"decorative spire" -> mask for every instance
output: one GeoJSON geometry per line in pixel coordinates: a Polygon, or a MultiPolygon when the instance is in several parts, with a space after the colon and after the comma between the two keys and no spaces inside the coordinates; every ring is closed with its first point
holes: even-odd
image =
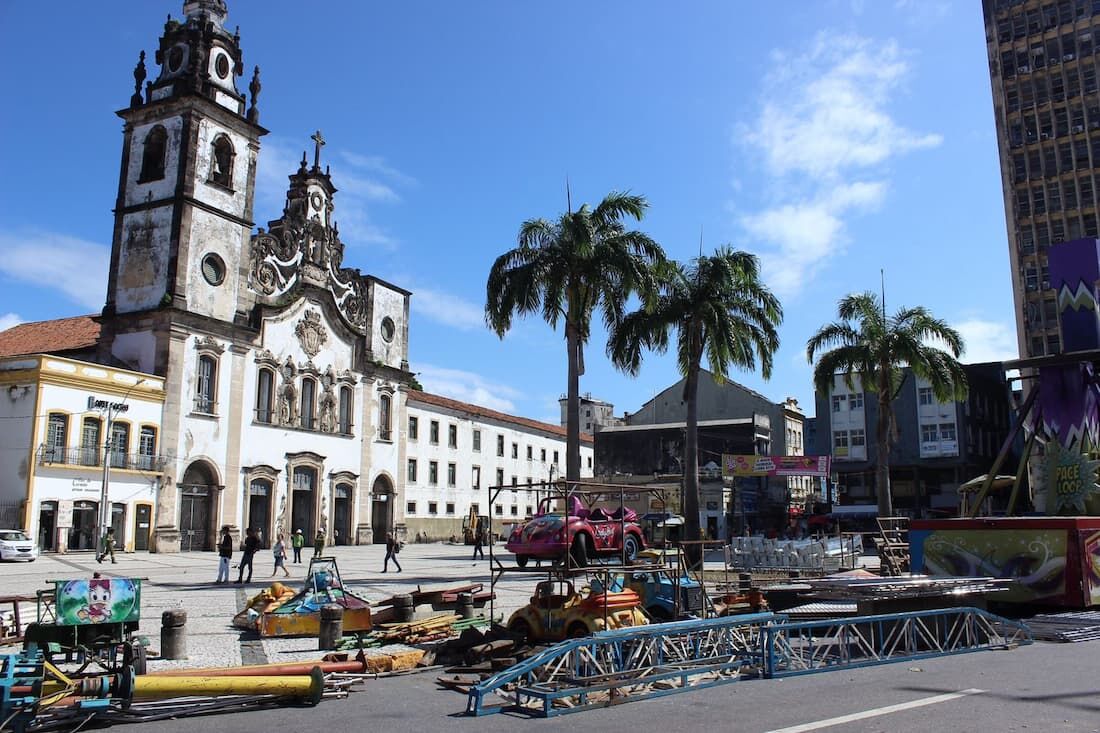
{"type": "Polygon", "coordinates": [[[219,27],[223,24],[228,12],[226,5],[224,0],[184,0],[183,7],[183,14],[188,17],[199,15],[207,16],[211,20],[213,20],[219,27]]]}
{"type": "Polygon", "coordinates": [[[145,53],[143,49],[139,56],[139,60],[134,70],[133,74],[135,81],[135,91],[131,98],[131,107],[140,107],[143,103],[143,98],[141,92],[141,87],[147,76],[147,74],[144,62],[145,58],[145,53]]]}
{"type": "Polygon", "coordinates": [[[259,116],[259,112],[257,106],[257,100],[262,87],[260,80],[260,70],[258,66],[255,66],[253,76],[248,88],[250,93],[250,106],[247,112],[247,117],[248,121],[254,124],[258,124],[259,116]]]}

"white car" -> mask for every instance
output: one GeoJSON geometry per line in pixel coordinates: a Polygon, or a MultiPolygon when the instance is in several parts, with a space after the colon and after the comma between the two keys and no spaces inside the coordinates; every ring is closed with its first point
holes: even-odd
{"type": "Polygon", "coordinates": [[[0,560],[22,560],[33,561],[37,558],[38,552],[36,545],[22,530],[8,529],[0,529],[0,560]]]}

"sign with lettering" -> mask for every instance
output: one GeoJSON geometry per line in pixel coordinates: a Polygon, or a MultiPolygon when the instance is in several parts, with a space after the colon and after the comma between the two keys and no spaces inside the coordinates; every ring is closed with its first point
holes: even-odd
{"type": "Polygon", "coordinates": [[[71,528],[73,525],[73,500],[59,500],[55,524],[59,528],[71,528]]]}
{"type": "Polygon", "coordinates": [[[1100,485],[1096,484],[1097,472],[1100,461],[1089,460],[1088,456],[1063,447],[1055,441],[1049,441],[1043,458],[1042,472],[1049,501],[1053,501],[1053,513],[1065,513],[1071,511],[1085,513],[1085,501],[1100,491],[1100,485]]]}
{"type": "Polygon", "coordinates": [[[759,476],[829,476],[830,456],[775,456],[722,454],[722,473],[724,477],[759,476]]]}
{"type": "Polygon", "coordinates": [[[89,395],[87,401],[87,408],[89,411],[100,410],[108,410],[116,413],[128,411],[129,407],[125,402],[110,402],[109,400],[99,399],[92,395],[89,395]]]}

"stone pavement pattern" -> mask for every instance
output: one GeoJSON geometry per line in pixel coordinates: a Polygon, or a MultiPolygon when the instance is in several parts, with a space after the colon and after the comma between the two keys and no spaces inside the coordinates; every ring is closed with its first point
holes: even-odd
{"type": "MultiPolygon", "coordinates": [[[[143,578],[140,634],[149,638],[153,649],[159,648],[161,615],[164,610],[180,608],[187,612],[187,660],[173,661],[151,660],[149,668],[230,666],[242,664],[242,633],[230,625],[232,616],[247,603],[247,599],[275,580],[300,589],[312,551],[308,547],[301,564],[289,563],[291,578],[271,577],[273,564],[270,552],[262,549],[255,557],[252,583],[215,585],[218,558],[215,552],[167,554],[132,553],[118,555],[118,564],[97,564],[92,553],[48,554],[31,563],[0,563],[0,593],[31,596],[54,579],[90,577],[95,570],[109,576],[143,578]]],[[[346,587],[374,602],[424,587],[450,586],[468,582],[490,584],[488,560],[471,561],[472,547],[439,543],[406,545],[398,557],[404,572],[381,573],[385,550],[381,545],[333,547],[326,550],[324,555],[336,557],[346,587]]],[[[494,614],[505,618],[529,600],[533,586],[543,574],[506,574],[497,587],[494,614]]],[[[266,639],[258,648],[270,662],[318,658],[315,639],[266,639]]],[[[498,546],[500,561],[514,567],[513,556],[498,546]]],[[[249,644],[248,662],[256,662],[257,645],[249,644]]],[[[235,581],[237,568],[230,573],[235,581]]],[[[232,564],[240,558],[236,552],[232,564]]]]}

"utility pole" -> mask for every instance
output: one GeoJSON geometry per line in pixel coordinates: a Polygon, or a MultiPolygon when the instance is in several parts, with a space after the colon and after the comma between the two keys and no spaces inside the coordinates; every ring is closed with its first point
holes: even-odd
{"type": "Polygon", "coordinates": [[[111,462],[111,449],[113,425],[118,414],[128,409],[126,401],[135,388],[146,381],[145,378],[140,378],[125,392],[121,401],[116,403],[107,401],[105,408],[105,435],[103,457],[103,469],[101,485],[101,492],[96,535],[93,539],[93,544],[97,552],[99,551],[99,543],[110,523],[109,485],[111,462]]]}

